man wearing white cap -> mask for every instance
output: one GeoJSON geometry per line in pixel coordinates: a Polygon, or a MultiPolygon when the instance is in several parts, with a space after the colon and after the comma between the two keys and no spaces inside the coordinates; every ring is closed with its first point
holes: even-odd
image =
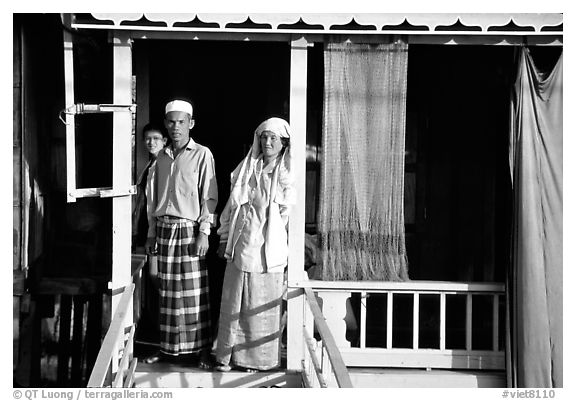
{"type": "Polygon", "coordinates": [[[155,363],[164,356],[200,355],[199,361],[200,367],[207,368],[210,349],[212,344],[210,318],[208,274],[205,258],[208,248],[208,235],[215,222],[214,213],[218,198],[218,193],[213,155],[207,147],[197,144],[189,136],[194,124],[192,105],[188,101],[174,100],[167,103],[165,110],[165,126],[172,141],[171,145],[160,151],[154,168],[150,171],[147,189],[149,228],[146,249],[148,254],[158,254],[158,277],[160,285],[160,352],[146,359],[145,363],[155,363]]]}

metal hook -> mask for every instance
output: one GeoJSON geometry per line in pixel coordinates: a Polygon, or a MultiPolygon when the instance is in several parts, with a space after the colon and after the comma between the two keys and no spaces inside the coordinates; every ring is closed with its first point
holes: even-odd
{"type": "Polygon", "coordinates": [[[63,118],[63,114],[76,114],[74,110],[76,107],[76,105],[75,105],[70,106],[70,107],[62,109],[59,113],[59,119],[66,125],[71,125],[63,118]]]}

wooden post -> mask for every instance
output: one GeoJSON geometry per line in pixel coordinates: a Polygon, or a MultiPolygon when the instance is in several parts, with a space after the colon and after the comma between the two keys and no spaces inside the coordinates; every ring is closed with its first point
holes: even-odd
{"type": "MultiPolygon", "coordinates": [[[[115,314],[123,289],[131,283],[131,196],[119,196],[112,199],[112,279],[110,286],[112,293],[112,317],[115,314]]],[[[113,187],[120,189],[129,187],[132,183],[131,174],[132,146],[131,142],[132,128],[132,115],[128,112],[114,112],[113,117],[113,187]]],[[[126,32],[114,32],[112,39],[113,45],[113,103],[118,104],[132,104],[132,60],[131,39],[126,32]]],[[[126,324],[131,325],[133,320],[132,313],[132,308],[129,308],[126,324]]]]}
{"type": "MultiPolygon", "coordinates": [[[[76,160],[75,156],[76,152],[75,145],[75,116],[73,114],[65,116],[66,124],[66,174],[67,202],[77,202],[73,194],[76,190],[76,160]]],[[[74,90],[73,47],[72,34],[64,29],[63,35],[64,57],[65,98],[65,108],[74,105],[74,90]]]]}
{"type": "Polygon", "coordinates": [[[136,176],[137,178],[148,162],[148,152],[143,145],[142,133],[142,129],[146,124],[150,122],[150,90],[149,53],[146,51],[134,52],[135,62],[135,72],[137,77],[136,86],[136,102],[138,106],[138,110],[136,114],[136,129],[135,142],[136,164],[136,176]]]}
{"type": "Polygon", "coordinates": [[[368,295],[366,291],[361,292],[360,315],[360,328],[359,332],[360,336],[360,348],[366,348],[366,323],[367,307],[367,303],[368,295]]]}
{"type": "Polygon", "coordinates": [[[493,351],[499,351],[499,296],[496,294],[492,296],[493,314],[493,332],[492,341],[493,351]]]}
{"type": "Polygon", "coordinates": [[[468,293],[466,296],[466,325],[465,334],[466,350],[472,350],[472,294],[468,293]]]}
{"type": "Polygon", "coordinates": [[[446,340],[446,293],[442,292],[440,295],[440,320],[439,325],[440,323],[439,331],[440,335],[439,336],[439,350],[445,350],[446,340]]]}
{"type": "MultiPolygon", "coordinates": [[[[295,181],[296,201],[291,210],[289,225],[289,237],[288,284],[299,281],[304,278],[304,255],[305,203],[306,127],[307,93],[307,42],[305,38],[300,37],[294,39],[291,43],[290,108],[290,125],[293,134],[291,138],[292,166],[295,181]]],[[[287,359],[287,370],[301,370],[304,353],[303,330],[304,297],[302,289],[292,289],[288,288],[287,359]]]]}
{"type": "Polygon", "coordinates": [[[414,292],[413,297],[413,349],[418,349],[419,347],[419,304],[420,298],[418,292],[414,292]]]}

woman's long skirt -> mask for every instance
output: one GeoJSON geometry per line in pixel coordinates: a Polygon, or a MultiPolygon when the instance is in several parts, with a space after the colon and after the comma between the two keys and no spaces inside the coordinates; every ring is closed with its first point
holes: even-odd
{"type": "Polygon", "coordinates": [[[241,367],[262,370],[267,370],[280,366],[281,321],[282,299],[284,288],[284,273],[250,273],[239,270],[232,262],[228,262],[225,273],[219,323],[218,338],[215,351],[216,361],[222,364],[230,364],[241,367]]]}
{"type": "Polygon", "coordinates": [[[211,345],[211,320],[209,298],[209,287],[208,274],[205,259],[191,255],[190,244],[194,243],[197,235],[197,224],[189,220],[162,216],[157,221],[158,262],[158,275],[160,287],[160,348],[162,352],[172,355],[195,353],[211,345]]]}

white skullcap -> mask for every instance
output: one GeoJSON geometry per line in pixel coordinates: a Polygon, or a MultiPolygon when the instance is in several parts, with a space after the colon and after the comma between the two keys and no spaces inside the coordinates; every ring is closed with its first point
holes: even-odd
{"type": "Polygon", "coordinates": [[[192,105],[188,102],[181,100],[174,100],[167,103],[165,109],[165,114],[167,114],[174,111],[188,113],[191,117],[193,114],[193,110],[192,105]]]}

